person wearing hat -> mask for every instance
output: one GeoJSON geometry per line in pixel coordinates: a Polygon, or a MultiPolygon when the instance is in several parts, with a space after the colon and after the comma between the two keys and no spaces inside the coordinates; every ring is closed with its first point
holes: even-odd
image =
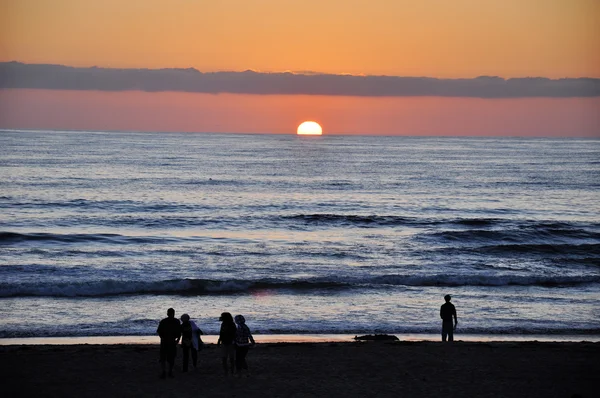
{"type": "Polygon", "coordinates": [[[440,311],[440,316],[443,321],[442,326],[442,340],[444,343],[448,339],[449,343],[453,341],[453,333],[456,328],[458,322],[457,317],[455,306],[450,302],[451,297],[449,294],[444,297],[446,303],[442,305],[440,311]],[[454,320],[454,325],[453,322],[453,318],[454,320]]]}

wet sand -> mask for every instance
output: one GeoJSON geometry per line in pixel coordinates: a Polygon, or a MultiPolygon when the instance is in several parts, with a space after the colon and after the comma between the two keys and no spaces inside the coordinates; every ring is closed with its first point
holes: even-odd
{"type": "MultiPolygon", "coordinates": [[[[132,335],[128,336],[82,336],[60,337],[36,337],[0,338],[0,346],[5,345],[72,345],[89,344],[93,345],[130,344],[158,344],[160,340],[157,335],[132,335]]],[[[600,335],[536,335],[528,334],[524,335],[512,334],[478,335],[460,333],[458,340],[465,342],[531,342],[535,341],[544,342],[600,342],[600,335]]],[[[254,334],[255,340],[260,343],[307,343],[350,342],[355,341],[356,334],[254,334]]],[[[440,342],[440,334],[416,334],[396,333],[392,335],[405,342],[440,342]]],[[[216,343],[219,335],[203,335],[202,340],[207,343],[216,343]]]]}
{"type": "Polygon", "coordinates": [[[250,372],[249,377],[224,376],[217,347],[209,343],[200,353],[198,369],[181,373],[181,351],[176,360],[175,379],[159,380],[158,345],[148,344],[92,345],[26,345],[0,347],[0,357],[3,391],[14,391],[10,396],[53,397],[199,397],[502,397],[571,397],[577,394],[583,397],[596,397],[600,369],[600,343],[482,342],[458,342],[451,344],[432,342],[390,342],[337,343],[277,343],[259,344],[250,350],[248,357],[250,372]]]}

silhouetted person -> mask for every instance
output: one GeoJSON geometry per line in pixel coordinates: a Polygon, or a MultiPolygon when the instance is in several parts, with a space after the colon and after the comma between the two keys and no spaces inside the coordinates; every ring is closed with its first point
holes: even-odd
{"type": "Polygon", "coordinates": [[[234,319],[236,324],[237,324],[235,340],[236,348],[236,368],[238,375],[241,375],[242,370],[248,370],[246,358],[250,345],[254,345],[255,343],[254,339],[248,327],[245,323],[245,318],[241,315],[236,315],[234,319]]]}
{"type": "Polygon", "coordinates": [[[167,317],[160,321],[157,331],[161,339],[160,346],[160,362],[162,370],[160,378],[166,378],[166,362],[169,362],[169,377],[174,377],[173,372],[174,362],[176,354],[177,345],[181,336],[181,330],[180,321],[174,317],[175,313],[174,308],[169,308],[167,311],[167,317]]]}
{"type": "Polygon", "coordinates": [[[193,321],[191,321],[188,314],[183,314],[181,317],[181,343],[183,355],[183,364],[182,371],[187,373],[190,354],[191,351],[192,363],[195,369],[197,366],[197,353],[199,348],[200,336],[202,332],[193,321]]]}
{"type": "Polygon", "coordinates": [[[236,327],[232,315],[228,312],[223,312],[219,319],[222,323],[218,340],[216,345],[221,345],[222,364],[225,375],[228,375],[228,358],[230,363],[230,370],[232,375],[234,372],[234,362],[235,348],[234,344],[236,335],[236,327]]]}
{"type": "Polygon", "coordinates": [[[458,323],[457,318],[456,310],[454,305],[451,302],[450,304],[451,296],[447,294],[444,298],[446,302],[441,307],[440,312],[440,316],[443,321],[442,326],[442,341],[445,342],[448,336],[448,341],[453,342],[453,333],[458,323]],[[454,320],[454,325],[453,322],[453,318],[454,320]]]}

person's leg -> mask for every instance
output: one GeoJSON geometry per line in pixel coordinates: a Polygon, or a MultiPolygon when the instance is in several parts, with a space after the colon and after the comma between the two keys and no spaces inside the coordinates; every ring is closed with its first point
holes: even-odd
{"type": "Polygon", "coordinates": [[[450,326],[448,330],[448,340],[449,342],[453,342],[453,328],[450,324],[450,326]]]}
{"type": "Polygon", "coordinates": [[[231,374],[234,374],[235,364],[235,347],[232,343],[229,347],[230,366],[231,370],[231,374]]]}
{"type": "Polygon", "coordinates": [[[227,377],[228,374],[227,359],[228,358],[224,357],[222,359],[222,365],[224,373],[227,377]]]}
{"type": "Polygon", "coordinates": [[[228,356],[228,349],[227,345],[223,344],[221,344],[221,349],[222,365],[224,372],[224,373],[227,377],[228,373],[228,368],[227,364],[228,356]]]}
{"type": "Polygon", "coordinates": [[[162,372],[161,373],[160,377],[163,378],[167,377],[166,376],[166,352],[165,347],[161,342],[160,349],[160,356],[159,360],[161,367],[162,372]]]}
{"type": "Polygon", "coordinates": [[[166,361],[162,361],[160,362],[161,368],[161,373],[160,378],[166,378],[166,361]]]}
{"type": "Polygon", "coordinates": [[[192,362],[195,369],[197,366],[197,351],[192,345],[191,350],[191,352],[192,362]]]}
{"type": "Polygon", "coordinates": [[[443,322],[442,331],[442,340],[444,343],[447,339],[447,335],[448,336],[450,337],[450,341],[452,341],[452,334],[453,326],[452,321],[448,322],[446,321],[443,322]]]}
{"type": "Polygon", "coordinates": [[[246,360],[249,349],[249,347],[245,347],[245,349],[243,361],[243,366],[245,370],[248,370],[247,360],[246,360]]]}
{"type": "Polygon", "coordinates": [[[173,371],[174,367],[174,357],[173,359],[168,361],[169,365],[169,367],[168,376],[172,378],[173,377],[174,377],[173,371]]]}
{"type": "MultiPolygon", "coordinates": [[[[248,370],[246,359],[249,348],[250,347],[246,346],[244,347],[240,347],[239,356],[240,354],[239,364],[240,362],[240,368],[246,370],[248,370]]],[[[236,354],[237,356],[237,351],[236,354]]]]}
{"type": "Polygon", "coordinates": [[[188,371],[189,357],[190,348],[191,347],[182,345],[182,350],[183,356],[182,354],[183,360],[183,365],[182,370],[183,372],[187,372],[188,371]]]}
{"type": "Polygon", "coordinates": [[[241,353],[242,347],[236,346],[235,353],[236,370],[238,373],[239,374],[240,373],[242,369],[242,365],[241,361],[242,359],[242,355],[241,353]]]}
{"type": "Polygon", "coordinates": [[[177,346],[174,342],[173,344],[170,344],[167,359],[168,364],[169,362],[169,369],[168,376],[170,377],[174,377],[173,371],[176,354],[176,350],[177,346]]]}

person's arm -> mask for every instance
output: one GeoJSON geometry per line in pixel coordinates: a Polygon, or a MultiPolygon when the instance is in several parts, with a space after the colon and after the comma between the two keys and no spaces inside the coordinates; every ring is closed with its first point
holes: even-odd
{"type": "Polygon", "coordinates": [[[443,306],[441,306],[440,309],[440,318],[443,319],[443,306]]]}
{"type": "Polygon", "coordinates": [[[456,329],[458,323],[456,310],[455,307],[453,311],[454,323],[454,329],[456,329]]]}
{"type": "Polygon", "coordinates": [[[176,341],[177,345],[180,341],[182,332],[181,328],[181,324],[179,324],[177,328],[177,332],[176,334],[177,336],[176,341]]]}
{"type": "Polygon", "coordinates": [[[251,332],[250,331],[248,327],[248,331],[249,339],[252,345],[255,345],[256,344],[251,332]]]}
{"type": "Polygon", "coordinates": [[[221,344],[222,341],[223,327],[222,325],[221,327],[218,340],[217,343],[217,345],[221,344]]]}

